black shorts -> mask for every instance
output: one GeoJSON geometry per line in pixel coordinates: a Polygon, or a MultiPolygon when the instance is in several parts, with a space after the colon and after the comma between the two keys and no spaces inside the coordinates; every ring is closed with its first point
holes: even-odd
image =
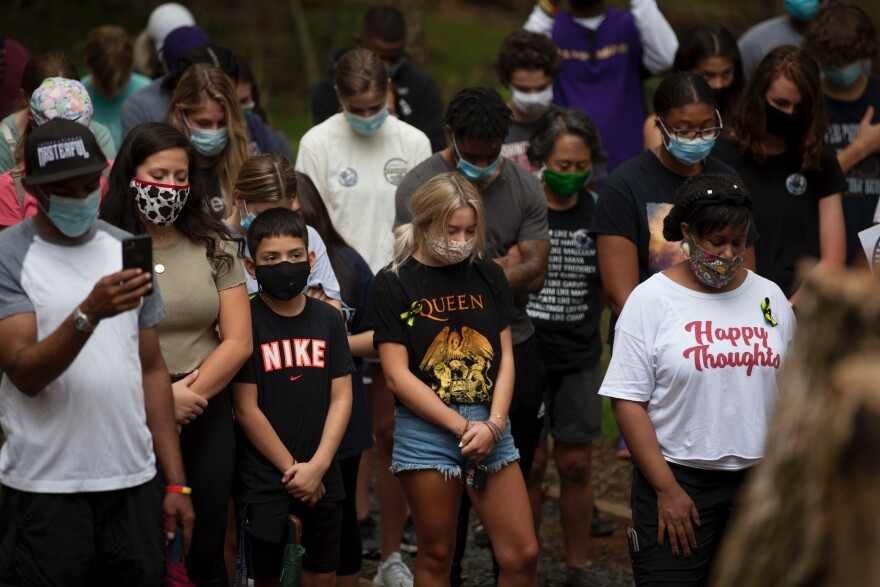
{"type": "Polygon", "coordinates": [[[164,570],[164,540],[161,505],[162,495],[160,485],[154,480],[136,487],[112,491],[68,494],[50,494],[23,492],[3,486],[0,490],[0,585],[33,586],[66,585],[104,585],[155,586],[161,583],[164,570]]]}
{"type": "Polygon", "coordinates": [[[245,517],[246,539],[246,549],[248,564],[255,580],[269,580],[280,578],[284,548],[288,541],[288,521],[290,513],[296,515],[303,524],[302,545],[305,550],[302,569],[315,573],[327,573],[336,572],[339,562],[340,541],[342,521],[342,501],[320,501],[312,507],[295,498],[290,499],[259,503],[239,504],[239,515],[245,517]]]}

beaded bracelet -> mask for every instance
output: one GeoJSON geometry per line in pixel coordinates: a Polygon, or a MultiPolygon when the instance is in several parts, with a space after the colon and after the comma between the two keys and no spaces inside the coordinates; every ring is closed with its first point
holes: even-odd
{"type": "Polygon", "coordinates": [[[464,435],[472,428],[473,424],[473,422],[469,420],[467,420],[464,428],[461,432],[457,437],[457,439],[459,442],[459,446],[461,446],[461,442],[464,435]]]}
{"type": "Polygon", "coordinates": [[[166,492],[171,493],[181,493],[187,495],[192,495],[192,488],[188,486],[182,485],[167,485],[166,488],[166,492]]]}
{"type": "Polygon", "coordinates": [[[496,432],[497,428],[493,428],[493,424],[491,422],[487,421],[481,421],[480,423],[484,424],[490,431],[492,435],[494,442],[497,443],[500,439],[500,435],[496,435],[496,432]]]}

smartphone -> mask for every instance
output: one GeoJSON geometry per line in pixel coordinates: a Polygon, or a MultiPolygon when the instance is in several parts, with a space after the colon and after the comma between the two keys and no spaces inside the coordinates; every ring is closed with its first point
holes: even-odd
{"type": "Polygon", "coordinates": [[[473,470],[472,488],[476,491],[484,491],[486,488],[488,477],[488,470],[484,465],[479,465],[473,470]]]}
{"type": "MultiPolygon", "coordinates": [[[[122,240],[122,251],[123,269],[135,268],[139,268],[146,273],[153,273],[152,260],[152,241],[148,234],[139,236],[127,237],[122,240]]],[[[146,295],[150,295],[152,290],[149,290],[146,295]]]]}

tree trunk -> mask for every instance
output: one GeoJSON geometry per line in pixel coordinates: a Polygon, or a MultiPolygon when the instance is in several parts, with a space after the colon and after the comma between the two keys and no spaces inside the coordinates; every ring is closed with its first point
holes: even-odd
{"type": "Polygon", "coordinates": [[[716,565],[715,587],[828,587],[846,585],[876,585],[880,579],[880,511],[876,504],[880,479],[880,360],[880,297],[876,283],[867,275],[839,270],[808,277],[798,309],[798,331],[785,367],[784,376],[763,462],[755,468],[741,496],[739,515],[733,520],[716,565]]]}
{"type": "Polygon", "coordinates": [[[415,65],[423,69],[429,69],[429,51],[426,32],[424,27],[427,4],[427,0],[394,0],[391,4],[404,14],[407,27],[407,57],[415,65]]]}
{"type": "Polygon", "coordinates": [[[301,0],[288,0],[289,9],[293,18],[296,29],[296,34],[300,49],[300,58],[305,68],[305,75],[308,89],[313,87],[318,80],[321,74],[318,63],[311,32],[303,5],[301,0]]]}

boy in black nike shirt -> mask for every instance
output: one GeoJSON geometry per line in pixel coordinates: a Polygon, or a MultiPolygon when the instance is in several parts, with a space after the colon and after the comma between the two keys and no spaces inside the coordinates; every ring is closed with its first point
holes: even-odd
{"type": "Polygon", "coordinates": [[[246,270],[257,279],[262,291],[251,300],[254,353],[233,380],[232,393],[238,432],[236,478],[236,497],[249,545],[246,550],[256,586],[278,585],[289,513],[303,520],[303,543],[306,553],[303,563],[303,585],[334,585],[339,549],[343,489],[336,454],[351,412],[351,373],[355,372],[341,314],[332,306],[302,294],[315,256],[308,252],[307,227],[300,216],[288,209],[277,208],[261,212],[248,230],[247,241],[254,260],[245,260],[246,270]]]}

